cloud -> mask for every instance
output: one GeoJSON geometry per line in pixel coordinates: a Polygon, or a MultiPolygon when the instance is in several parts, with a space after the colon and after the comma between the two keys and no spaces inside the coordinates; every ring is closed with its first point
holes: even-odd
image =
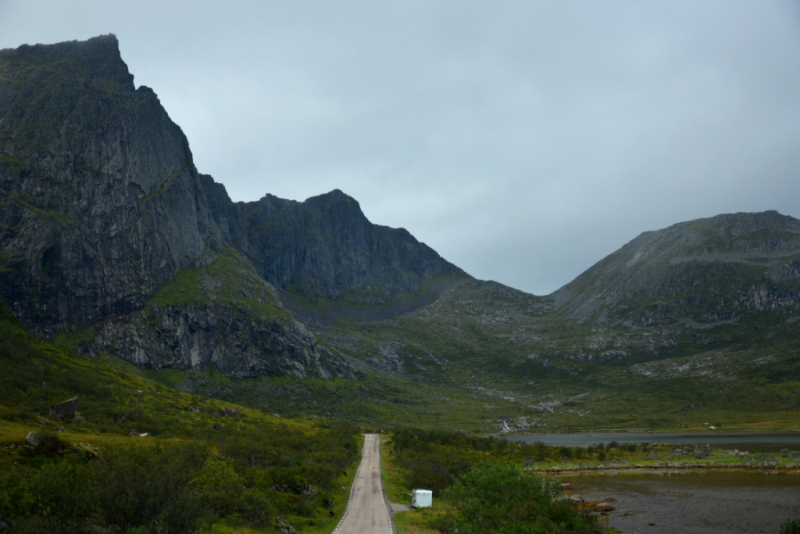
{"type": "Polygon", "coordinates": [[[84,38],[113,31],[137,83],[153,87],[171,116],[187,133],[199,169],[225,184],[235,200],[255,200],[267,192],[297,200],[338,188],[357,198],[373,223],[404,227],[470,273],[536,293],[549,293],[641,232],[684,220],[727,212],[775,209],[800,217],[800,92],[800,14],[791,2],[750,3],[669,1],[637,3],[407,1],[402,3],[298,1],[294,2],[125,2],[77,0],[67,3],[10,1],[0,4],[0,47],[84,38]]]}

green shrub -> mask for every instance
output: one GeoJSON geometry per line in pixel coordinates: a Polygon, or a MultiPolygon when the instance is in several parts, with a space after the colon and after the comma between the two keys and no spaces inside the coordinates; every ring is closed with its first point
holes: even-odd
{"type": "Polygon", "coordinates": [[[157,530],[169,532],[187,532],[195,528],[204,513],[201,500],[195,492],[187,491],[193,475],[203,466],[208,454],[206,447],[198,445],[157,444],[145,447],[119,447],[106,452],[97,462],[93,469],[95,482],[98,489],[95,499],[99,508],[103,524],[127,530],[139,526],[152,526],[157,530]]]}
{"type": "Polygon", "coordinates": [[[71,533],[80,531],[95,509],[91,494],[93,489],[87,482],[89,470],[86,466],[68,459],[57,462],[47,462],[39,469],[28,469],[18,466],[4,477],[0,477],[0,517],[14,518],[17,524],[13,532],[34,532],[71,533]]]}
{"type": "Polygon", "coordinates": [[[454,504],[458,511],[450,528],[444,519],[439,528],[447,528],[449,532],[458,532],[462,534],[553,534],[570,533],[579,534],[600,532],[592,520],[576,511],[567,500],[556,499],[560,491],[555,484],[515,465],[506,463],[485,463],[476,466],[460,477],[452,487],[445,491],[444,498],[454,504]]]}
{"type": "Polygon", "coordinates": [[[781,526],[780,534],[800,534],[800,519],[793,519],[795,520],[790,519],[783,523],[781,526]]]}
{"type": "Polygon", "coordinates": [[[239,501],[245,489],[244,482],[234,469],[230,461],[217,456],[209,456],[203,466],[189,484],[190,488],[196,490],[204,505],[213,510],[221,517],[227,516],[237,511],[239,501]]]}

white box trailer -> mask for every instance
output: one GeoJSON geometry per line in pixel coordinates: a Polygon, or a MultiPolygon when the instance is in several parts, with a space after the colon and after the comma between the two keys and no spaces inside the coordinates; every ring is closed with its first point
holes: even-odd
{"type": "Polygon", "coordinates": [[[412,491],[412,501],[411,505],[415,508],[432,507],[432,490],[416,489],[412,491]]]}

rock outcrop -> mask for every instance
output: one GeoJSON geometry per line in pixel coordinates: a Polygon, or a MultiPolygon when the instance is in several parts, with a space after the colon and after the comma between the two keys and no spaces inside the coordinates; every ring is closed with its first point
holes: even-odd
{"type": "Polygon", "coordinates": [[[76,417],[78,404],[77,397],[74,397],[51,407],[49,413],[49,418],[55,420],[70,420],[76,417]]]}
{"type": "Polygon", "coordinates": [[[302,378],[316,376],[327,379],[333,376],[356,378],[356,373],[344,360],[317,344],[316,339],[302,324],[292,319],[271,318],[267,320],[257,316],[252,309],[236,307],[224,302],[210,304],[187,306],[150,306],[143,311],[112,317],[101,322],[95,329],[95,347],[115,354],[139,366],[149,368],[202,369],[212,364],[231,378],[245,378],[266,375],[286,375],[302,378]]]}

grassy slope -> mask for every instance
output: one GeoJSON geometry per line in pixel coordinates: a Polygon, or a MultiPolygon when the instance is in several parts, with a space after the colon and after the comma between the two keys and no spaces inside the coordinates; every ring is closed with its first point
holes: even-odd
{"type": "MultiPolygon", "coordinates": [[[[283,439],[279,436],[304,436],[309,443],[325,437],[329,423],[320,419],[288,419],[221,401],[183,393],[148,379],[128,363],[109,356],[92,359],[75,354],[26,332],[14,322],[6,307],[0,309],[0,394],[0,473],[20,463],[34,468],[49,460],[33,454],[22,446],[29,431],[53,434],[72,447],[102,455],[105,448],[120,445],[147,446],[157,443],[207,443],[214,451],[223,441],[228,448],[240,437],[245,440],[283,439]],[[48,420],[49,406],[77,395],[82,420],[63,422],[48,420]],[[221,417],[217,410],[221,408],[236,408],[242,413],[240,418],[221,417]],[[149,432],[149,438],[131,437],[129,432],[149,432]],[[222,431],[211,428],[218,421],[225,425],[222,431]],[[55,431],[63,426],[64,432],[55,431]]],[[[342,475],[331,491],[335,518],[322,509],[313,517],[289,517],[293,524],[303,532],[329,532],[342,512],[355,471],[354,466],[342,475]]],[[[274,530],[253,530],[219,523],[212,532],[270,532],[274,530]]]]}
{"type": "Polygon", "coordinates": [[[145,312],[155,306],[190,304],[208,304],[215,301],[228,303],[235,307],[252,309],[258,317],[266,319],[277,317],[287,320],[290,316],[279,302],[276,292],[271,286],[258,276],[252,264],[234,249],[228,247],[222,251],[215,253],[216,259],[208,265],[199,267],[188,267],[180,270],[175,278],[153,295],[145,308],[145,312]]]}
{"type": "MultiPolygon", "coordinates": [[[[364,380],[294,380],[283,376],[233,381],[211,368],[203,371],[144,371],[145,376],[164,385],[284,415],[312,415],[352,421],[377,429],[409,425],[427,428],[456,428],[473,432],[496,432],[505,420],[511,427],[536,431],[639,428],[670,430],[696,428],[708,421],[729,429],[787,430],[800,428],[800,343],[795,336],[796,325],[775,312],[744,314],[738,323],[700,329],[599,327],[573,322],[555,311],[549,298],[535,297],[492,283],[473,282],[446,291],[434,304],[390,320],[363,323],[341,322],[319,335],[322,344],[349,356],[368,373],[364,380]],[[383,359],[387,348],[398,357],[388,367],[383,359]]],[[[152,298],[143,313],[156,312],[161,305],[203,305],[217,300],[253,310],[263,317],[289,318],[272,288],[258,277],[250,264],[232,249],[225,249],[210,266],[184,269],[152,298]]],[[[60,335],[56,343],[73,350],[79,342],[91,340],[91,329],[60,335]]]]}
{"type": "Polygon", "coordinates": [[[357,422],[377,429],[409,425],[427,428],[456,428],[473,432],[499,431],[502,420],[519,429],[534,422],[533,431],[604,429],[694,429],[709,421],[725,429],[782,430],[800,429],[800,346],[791,323],[773,313],[754,314],[740,323],[693,331],[665,328],[616,330],[575,323],[555,312],[547,298],[535,297],[489,284],[477,283],[453,289],[431,305],[395,319],[365,323],[342,322],[319,335],[322,343],[352,357],[367,373],[365,380],[297,380],[265,377],[234,382],[211,369],[203,372],[158,371],[147,376],[168,385],[286,415],[310,414],[357,422]],[[388,368],[380,356],[388,346],[398,358],[388,368]],[[623,356],[602,357],[609,351],[623,352],[623,356]]]}
{"type": "MultiPolygon", "coordinates": [[[[168,369],[135,371],[146,378],[165,386],[256,408],[265,412],[291,416],[311,415],[355,422],[375,428],[414,425],[431,428],[441,427],[465,429],[472,432],[489,432],[495,430],[494,422],[499,417],[509,417],[524,414],[517,404],[501,398],[483,398],[461,388],[457,381],[445,382],[448,374],[429,360],[425,366],[421,361],[405,366],[408,376],[400,377],[369,367],[366,378],[356,381],[341,379],[326,380],[318,379],[297,380],[289,377],[264,377],[234,381],[212,367],[202,370],[191,371],[168,369]]],[[[206,266],[185,268],[151,298],[141,313],[146,316],[156,313],[159,306],[176,305],[202,306],[214,302],[225,302],[237,307],[253,309],[261,318],[287,319],[289,315],[279,302],[273,288],[258,277],[249,262],[231,248],[215,254],[217,260],[206,266]]],[[[93,341],[92,328],[87,328],[74,332],[65,332],[54,338],[54,344],[65,350],[75,350],[80,343],[93,341]]],[[[368,334],[362,337],[366,347],[374,341],[368,334]]],[[[120,359],[112,363],[134,369],[120,359]]]]}
{"type": "Polygon", "coordinates": [[[430,388],[450,388],[481,398],[486,403],[505,402],[503,409],[482,411],[480,425],[504,419],[519,427],[521,415],[544,426],[540,430],[608,429],[612,428],[691,429],[708,422],[720,423],[723,428],[800,429],[800,341],[796,339],[795,326],[777,314],[763,313],[744,317],[741,323],[694,331],[664,328],[642,329],[601,328],[574,323],[549,308],[547,300],[510,291],[507,295],[481,286],[449,292],[439,302],[411,314],[388,321],[337,325],[335,338],[349,337],[349,353],[366,360],[388,341],[401,356],[404,382],[430,388]],[[435,364],[431,356],[444,363],[446,371],[435,364]],[[424,371],[414,368],[421,363],[424,371]]]}
{"type": "MultiPolygon", "coordinates": [[[[474,432],[498,431],[502,421],[521,429],[534,422],[533,431],[634,428],[663,429],[693,429],[709,421],[727,428],[772,429],[800,429],[800,345],[794,332],[796,326],[780,315],[767,312],[743,317],[740,323],[693,330],[664,327],[645,329],[599,327],[576,323],[557,313],[548,298],[534,297],[494,284],[472,283],[452,289],[429,306],[395,319],[365,323],[342,322],[319,335],[321,343],[352,357],[367,373],[365,380],[298,380],[271,377],[234,381],[213,370],[148,372],[146,376],[167,385],[285,415],[315,415],[353,421],[375,428],[409,425],[431,428],[456,428],[474,432]],[[381,363],[382,350],[388,347],[399,357],[389,368],[381,363]]],[[[266,288],[256,299],[259,279],[232,250],[209,266],[185,270],[153,298],[150,305],[209,301],[209,279],[215,280],[213,298],[242,299],[239,306],[263,306],[265,314],[286,313],[267,299],[266,288]]]]}

